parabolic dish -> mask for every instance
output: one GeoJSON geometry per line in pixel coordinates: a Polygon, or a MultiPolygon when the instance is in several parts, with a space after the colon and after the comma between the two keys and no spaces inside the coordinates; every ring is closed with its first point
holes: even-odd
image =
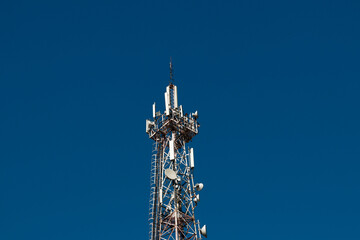
{"type": "Polygon", "coordinates": [[[172,180],[175,180],[177,177],[177,175],[175,171],[169,168],[170,169],[166,169],[165,172],[166,177],[172,180]]]}

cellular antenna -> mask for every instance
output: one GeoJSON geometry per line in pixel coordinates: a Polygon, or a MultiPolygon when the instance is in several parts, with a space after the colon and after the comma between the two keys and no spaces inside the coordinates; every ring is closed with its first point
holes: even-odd
{"type": "Polygon", "coordinates": [[[174,71],[172,62],[172,58],[170,56],[170,63],[169,64],[170,68],[169,66],[170,70],[170,84],[173,84],[174,80],[174,71]]]}

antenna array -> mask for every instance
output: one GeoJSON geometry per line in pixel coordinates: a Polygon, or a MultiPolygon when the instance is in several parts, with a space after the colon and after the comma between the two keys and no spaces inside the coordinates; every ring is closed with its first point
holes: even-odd
{"type": "Polygon", "coordinates": [[[193,174],[195,165],[194,158],[194,149],[186,146],[198,132],[200,125],[197,120],[198,116],[197,110],[194,114],[183,114],[182,105],[178,106],[177,88],[173,83],[173,70],[171,60],[170,63],[170,84],[166,87],[165,98],[165,110],[162,114],[160,111],[156,112],[156,106],[154,102],[153,107],[153,120],[146,120],[146,132],[152,140],[154,140],[151,165],[151,180],[150,207],[149,215],[150,229],[150,240],[197,240],[202,239],[202,236],[207,237],[206,224],[201,229],[199,221],[195,219],[194,211],[200,200],[198,192],[205,186],[201,183],[195,184],[193,174]]]}

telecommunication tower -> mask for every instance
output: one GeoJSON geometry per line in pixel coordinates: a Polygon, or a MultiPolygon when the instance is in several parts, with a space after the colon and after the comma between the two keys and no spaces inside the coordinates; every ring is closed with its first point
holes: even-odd
{"type": "Polygon", "coordinates": [[[151,186],[149,214],[150,232],[150,240],[201,240],[202,236],[207,237],[206,224],[201,228],[200,223],[195,217],[194,211],[200,200],[198,192],[205,186],[201,183],[195,184],[193,176],[194,166],[194,149],[186,146],[198,132],[199,125],[198,120],[198,112],[184,115],[182,105],[178,105],[177,88],[173,83],[173,69],[171,59],[170,61],[170,84],[166,87],[165,98],[165,112],[156,111],[156,106],[154,102],[153,107],[153,120],[146,120],[146,132],[152,140],[154,140],[151,165],[151,186]]]}

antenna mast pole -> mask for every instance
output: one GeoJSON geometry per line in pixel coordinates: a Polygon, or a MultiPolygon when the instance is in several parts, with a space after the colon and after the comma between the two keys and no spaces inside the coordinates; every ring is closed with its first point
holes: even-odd
{"type": "Polygon", "coordinates": [[[169,62],[170,68],[169,66],[170,70],[170,84],[173,84],[174,82],[174,73],[172,61],[172,59],[170,56],[170,64],[169,62]]]}

